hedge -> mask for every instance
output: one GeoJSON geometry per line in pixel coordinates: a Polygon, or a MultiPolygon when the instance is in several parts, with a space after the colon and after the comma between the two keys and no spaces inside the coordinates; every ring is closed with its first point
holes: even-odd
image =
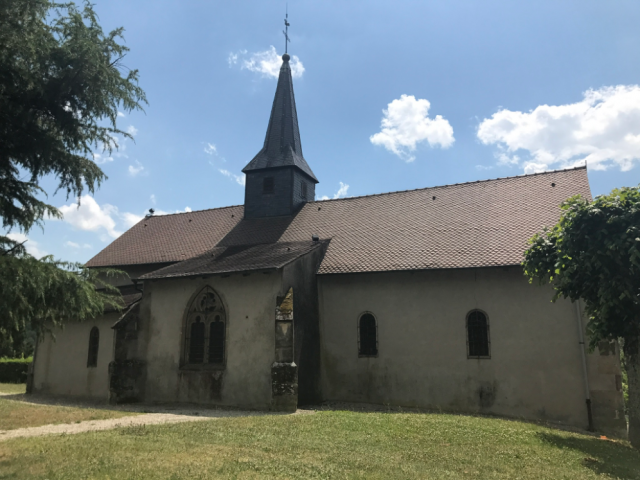
{"type": "Polygon", "coordinates": [[[27,379],[27,372],[32,359],[28,358],[29,359],[0,359],[0,383],[25,383],[27,379]]]}

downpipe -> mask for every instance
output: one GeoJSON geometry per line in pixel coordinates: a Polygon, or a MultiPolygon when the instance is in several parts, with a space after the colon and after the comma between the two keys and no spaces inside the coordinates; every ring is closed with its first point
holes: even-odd
{"type": "Polygon", "coordinates": [[[578,329],[579,346],[581,355],[586,403],[588,419],[588,431],[594,431],[591,400],[586,357],[585,346],[584,332],[581,315],[580,306],[580,300],[575,301],[576,317],[578,329]]]}

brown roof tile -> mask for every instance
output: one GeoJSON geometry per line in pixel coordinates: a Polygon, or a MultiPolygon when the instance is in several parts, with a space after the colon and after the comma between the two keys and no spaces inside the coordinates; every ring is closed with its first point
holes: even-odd
{"type": "Polygon", "coordinates": [[[242,245],[223,247],[216,247],[204,254],[194,258],[165,267],[140,277],[142,280],[162,278],[217,274],[248,271],[277,269],[283,267],[294,260],[316,249],[326,245],[328,241],[309,241],[302,242],[282,242],[252,245],[242,245]]]}
{"type": "Polygon", "coordinates": [[[320,274],[425,269],[458,268],[511,265],[520,263],[529,238],[543,227],[555,224],[560,216],[559,203],[577,193],[591,200],[586,168],[573,169],[383,194],[307,203],[294,217],[280,217],[242,220],[242,206],[147,218],[133,227],[90,261],[88,266],[120,265],[176,261],[197,256],[215,247],[264,243],[309,241],[314,234],[331,241],[319,270],[320,274]]]}
{"type": "Polygon", "coordinates": [[[115,266],[176,262],[195,257],[209,250],[219,242],[243,217],[243,206],[233,206],[222,208],[158,216],[146,217],[135,225],[100,252],[86,264],[90,267],[115,266]]]}

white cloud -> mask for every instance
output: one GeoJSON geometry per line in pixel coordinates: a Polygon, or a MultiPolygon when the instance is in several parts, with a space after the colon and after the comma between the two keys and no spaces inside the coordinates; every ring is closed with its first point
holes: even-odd
{"type": "Polygon", "coordinates": [[[192,212],[192,209],[188,206],[186,206],[184,210],[175,210],[174,212],[170,212],[159,209],[155,209],[154,212],[154,216],[158,216],[167,215],[178,213],[185,213],[192,212]]]}
{"type": "Polygon", "coordinates": [[[477,133],[478,138],[486,145],[494,144],[498,146],[499,163],[519,164],[527,174],[559,167],[564,168],[588,163],[589,168],[601,171],[616,165],[622,171],[630,171],[640,160],[640,85],[621,85],[585,91],[583,100],[576,103],[553,106],[541,105],[528,112],[513,111],[502,109],[480,123],[477,133]],[[515,152],[527,152],[527,158],[521,159],[515,152]]]}
{"type": "Polygon", "coordinates": [[[139,161],[136,161],[137,166],[131,165],[129,165],[128,170],[129,174],[134,177],[141,173],[143,170],[144,172],[144,168],[142,165],[139,161]]]}
{"type": "Polygon", "coordinates": [[[123,112],[119,111],[118,110],[117,116],[120,117],[125,117],[125,114],[123,112]]]}
{"type": "Polygon", "coordinates": [[[236,175],[227,170],[223,169],[219,169],[219,172],[224,175],[235,180],[239,185],[244,186],[246,183],[246,177],[244,174],[238,175],[236,175]]]}
{"type": "Polygon", "coordinates": [[[494,166],[478,165],[476,165],[475,168],[480,171],[486,170],[490,170],[494,168],[494,166]]]}
{"type": "MultiPolygon", "coordinates": [[[[230,67],[239,64],[241,69],[244,69],[261,74],[261,76],[271,78],[278,78],[281,65],[282,65],[282,59],[273,45],[267,50],[250,54],[245,50],[241,50],[236,53],[230,53],[228,59],[228,63],[230,67]]],[[[305,70],[304,66],[297,56],[292,55],[289,62],[291,70],[292,78],[301,78],[305,70]]]]}
{"type": "Polygon", "coordinates": [[[111,217],[119,215],[117,207],[107,204],[100,206],[93,197],[86,195],[81,197],[80,202],[80,206],[76,203],[68,205],[63,205],[59,209],[63,215],[63,220],[79,230],[84,230],[98,232],[106,232],[110,238],[116,238],[123,233],[116,229],[116,221],[111,217]]]}
{"type": "Polygon", "coordinates": [[[333,198],[336,199],[343,197],[345,197],[349,188],[349,185],[339,181],[340,187],[336,193],[334,194],[333,198]]]}
{"type": "Polygon", "coordinates": [[[156,200],[155,194],[152,194],[150,197],[151,202],[155,205],[157,203],[156,200]]]}
{"type": "Polygon", "coordinates": [[[66,246],[77,249],[83,248],[86,249],[90,249],[93,247],[89,244],[84,243],[86,244],[81,245],[75,242],[70,241],[67,241],[63,244],[66,246]]]}
{"type": "Polygon", "coordinates": [[[123,212],[125,213],[120,214],[120,217],[127,228],[129,228],[136,224],[141,220],[143,219],[143,216],[127,212],[123,212]]]}
{"type": "Polygon", "coordinates": [[[108,163],[113,161],[113,157],[109,156],[105,156],[104,154],[94,153],[93,154],[92,153],[93,157],[95,163],[99,165],[102,164],[108,163]]]}
{"type": "MultiPolygon", "coordinates": [[[[346,196],[349,188],[349,185],[342,182],[339,182],[340,186],[339,188],[333,196],[333,199],[336,199],[341,198],[346,196]]],[[[328,200],[331,198],[326,195],[324,195],[319,199],[322,200],[328,200]]]]}
{"type": "Polygon", "coordinates": [[[138,132],[138,129],[132,125],[130,125],[127,129],[127,133],[128,133],[132,136],[136,136],[138,132]]]}
{"type": "Polygon", "coordinates": [[[434,119],[428,117],[430,102],[425,99],[417,99],[412,95],[403,95],[398,99],[393,100],[383,112],[383,117],[381,123],[381,131],[371,136],[370,141],[375,145],[381,145],[405,161],[410,162],[415,160],[414,154],[417,144],[427,141],[431,147],[439,146],[443,148],[449,148],[454,142],[453,129],[447,120],[438,114],[434,119]]]}
{"type": "Polygon", "coordinates": [[[217,151],[215,144],[209,143],[207,143],[204,149],[204,152],[210,155],[216,155],[217,151]]]}
{"type": "Polygon", "coordinates": [[[21,233],[9,233],[5,235],[5,236],[19,243],[25,242],[23,246],[29,254],[38,259],[44,256],[48,255],[48,253],[39,247],[37,242],[28,238],[25,234],[21,233]]]}

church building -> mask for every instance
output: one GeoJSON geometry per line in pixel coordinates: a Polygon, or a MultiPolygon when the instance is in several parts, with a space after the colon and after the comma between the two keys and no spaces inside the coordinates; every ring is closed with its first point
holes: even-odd
{"type": "Polygon", "coordinates": [[[64,329],[45,336],[36,347],[31,391],[95,399],[107,402],[184,403],[282,411],[329,402],[364,403],[494,415],[553,422],[626,436],[618,345],[604,342],[592,353],[586,348],[585,317],[581,303],[562,300],[552,303],[553,289],[529,284],[520,265],[530,236],[559,220],[561,202],[575,194],[591,199],[586,167],[489,180],[323,201],[315,200],[316,176],[303,154],[288,54],[284,55],[263,147],[244,169],[246,180],[244,205],[144,218],[89,261],[87,266],[121,268],[130,278],[117,279],[125,304],[122,312],[110,311],[88,322],[69,322],[64,329]]]}

